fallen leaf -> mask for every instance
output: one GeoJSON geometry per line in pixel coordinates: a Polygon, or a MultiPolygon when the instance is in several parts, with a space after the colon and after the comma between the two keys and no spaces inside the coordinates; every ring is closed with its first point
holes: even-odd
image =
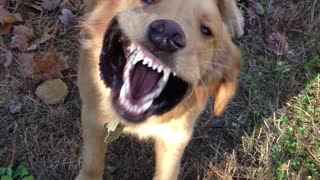
{"type": "Polygon", "coordinates": [[[269,39],[269,43],[267,47],[268,50],[274,53],[279,56],[284,55],[288,53],[288,48],[289,46],[285,36],[280,34],[279,32],[274,32],[270,34],[268,38],[269,39]]]}
{"type": "Polygon", "coordinates": [[[21,112],[23,105],[20,103],[11,103],[9,106],[9,112],[12,114],[16,114],[21,112]]]}
{"type": "Polygon", "coordinates": [[[50,26],[52,27],[49,26],[45,26],[41,34],[41,36],[39,42],[41,44],[42,44],[49,40],[53,38],[55,36],[51,33],[53,33],[54,27],[50,26]]]}
{"type": "Polygon", "coordinates": [[[255,14],[259,15],[263,15],[264,13],[264,8],[263,7],[259,2],[255,1],[254,1],[252,5],[253,10],[255,13],[255,14]]]}
{"type": "Polygon", "coordinates": [[[62,76],[61,71],[67,69],[68,67],[67,62],[66,64],[67,57],[52,54],[50,52],[42,56],[38,54],[36,55],[32,53],[30,54],[24,53],[20,55],[19,61],[21,62],[22,68],[27,77],[31,77],[33,79],[38,81],[41,80],[46,80],[55,78],[59,78],[62,76]]]}
{"type": "Polygon", "coordinates": [[[15,14],[9,16],[5,19],[5,23],[9,24],[13,24],[17,22],[23,21],[22,17],[19,13],[15,13],[15,14]]]}
{"type": "Polygon", "coordinates": [[[6,23],[7,18],[11,16],[11,13],[6,9],[1,6],[0,7],[0,24],[3,25],[6,23]]]}
{"type": "Polygon", "coordinates": [[[13,32],[14,36],[11,39],[10,47],[12,48],[16,48],[20,51],[22,52],[26,50],[28,46],[28,42],[30,39],[30,38],[34,37],[34,35],[32,31],[27,27],[22,25],[18,25],[20,26],[15,26],[13,32]]]}
{"type": "Polygon", "coordinates": [[[35,91],[37,87],[37,83],[33,80],[29,78],[25,78],[23,82],[24,83],[20,83],[17,85],[12,86],[16,88],[13,89],[15,89],[19,92],[17,93],[28,93],[33,92],[35,91]]]}
{"type": "Polygon", "coordinates": [[[63,14],[58,16],[60,17],[59,18],[62,23],[66,26],[68,26],[76,23],[76,17],[72,12],[71,10],[67,9],[63,9],[61,13],[63,14]]]}
{"type": "Polygon", "coordinates": [[[68,92],[68,88],[66,84],[60,79],[52,79],[54,80],[50,80],[46,81],[37,88],[35,93],[40,100],[47,104],[56,104],[60,102],[67,96],[68,92]]]}
{"type": "Polygon", "coordinates": [[[56,1],[49,0],[45,0],[41,5],[41,6],[44,10],[51,11],[55,10],[58,6],[58,2],[56,1]]]}
{"type": "Polygon", "coordinates": [[[27,51],[33,51],[37,49],[38,49],[38,47],[37,43],[35,44],[33,44],[29,46],[26,50],[27,51]]]}
{"type": "Polygon", "coordinates": [[[12,24],[17,22],[22,21],[22,19],[21,15],[17,13],[12,15],[9,11],[1,6],[0,7],[0,35],[7,35],[10,31],[12,27],[12,24]]]}
{"type": "Polygon", "coordinates": [[[11,52],[9,51],[8,51],[4,53],[1,53],[0,58],[0,65],[2,65],[7,68],[12,64],[12,58],[13,56],[11,52]]]}

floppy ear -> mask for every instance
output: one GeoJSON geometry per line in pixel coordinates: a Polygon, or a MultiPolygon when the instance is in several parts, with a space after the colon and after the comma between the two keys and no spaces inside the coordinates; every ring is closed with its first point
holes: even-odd
{"type": "Polygon", "coordinates": [[[237,47],[232,43],[231,42],[229,46],[228,44],[228,53],[225,53],[224,57],[221,57],[224,59],[225,65],[230,66],[222,69],[222,78],[220,82],[218,84],[214,85],[215,87],[211,89],[211,94],[215,96],[214,109],[214,114],[217,116],[221,116],[224,111],[226,107],[229,102],[234,96],[236,92],[238,81],[238,77],[240,70],[241,52],[239,48],[237,47]]]}

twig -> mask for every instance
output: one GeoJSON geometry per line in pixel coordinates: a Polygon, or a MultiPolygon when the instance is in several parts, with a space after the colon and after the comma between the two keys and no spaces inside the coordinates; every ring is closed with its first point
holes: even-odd
{"type": "Polygon", "coordinates": [[[314,0],[314,1],[311,12],[311,23],[315,22],[314,21],[314,17],[315,9],[317,2],[317,0],[314,0]]]}

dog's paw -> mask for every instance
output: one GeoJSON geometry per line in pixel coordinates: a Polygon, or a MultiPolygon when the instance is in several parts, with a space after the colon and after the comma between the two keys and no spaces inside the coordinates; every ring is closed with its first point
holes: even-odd
{"type": "Polygon", "coordinates": [[[244,25],[245,25],[243,16],[242,15],[240,11],[234,18],[231,18],[225,21],[226,26],[231,36],[231,37],[235,38],[233,37],[237,38],[241,37],[244,33],[244,25]]]}

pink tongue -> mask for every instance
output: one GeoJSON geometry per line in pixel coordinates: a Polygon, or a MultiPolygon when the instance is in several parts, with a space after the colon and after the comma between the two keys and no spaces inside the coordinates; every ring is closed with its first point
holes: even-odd
{"type": "Polygon", "coordinates": [[[131,80],[130,84],[130,88],[131,96],[133,101],[137,101],[152,92],[152,91],[158,83],[162,76],[162,75],[155,71],[139,63],[134,68],[131,74],[130,80],[131,80]]]}

